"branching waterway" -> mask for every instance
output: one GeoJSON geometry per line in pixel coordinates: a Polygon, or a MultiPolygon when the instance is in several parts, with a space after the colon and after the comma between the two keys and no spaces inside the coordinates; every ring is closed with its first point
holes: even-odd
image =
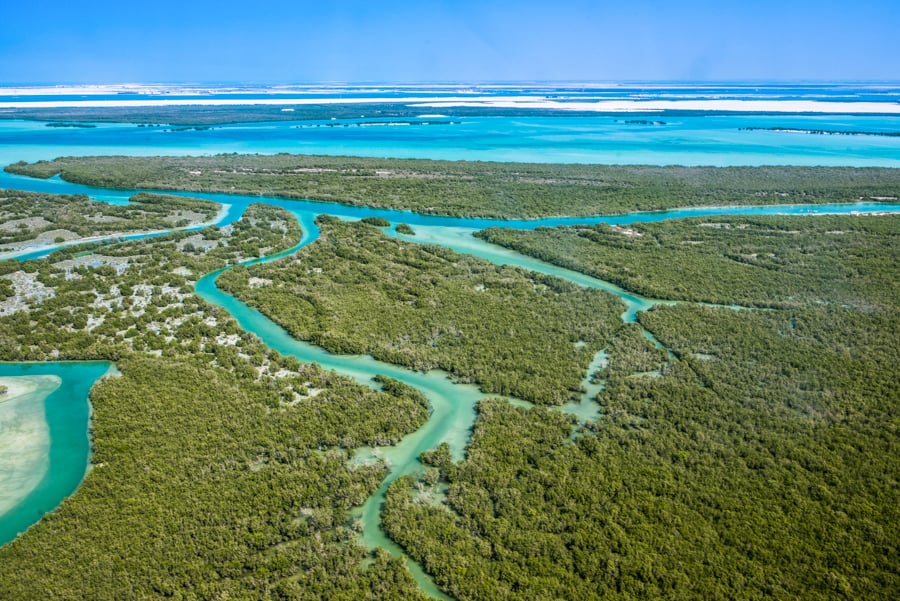
{"type": "MultiPolygon", "coordinates": [[[[462,459],[476,417],[475,404],[487,396],[472,385],[455,383],[443,371],[415,372],[378,361],[368,356],[346,356],[330,354],[322,349],[292,338],[285,330],[254,309],[218,289],[214,281],[225,270],[219,270],[204,277],[197,283],[196,290],[203,299],[227,310],[245,330],[255,333],[267,345],[283,354],[293,356],[302,361],[316,362],[369,386],[375,386],[374,377],[382,373],[420,390],[430,402],[431,413],[426,424],[393,447],[357,450],[355,461],[364,461],[382,458],[388,462],[391,470],[378,489],[353,516],[360,521],[360,542],[368,548],[383,547],[397,557],[404,551],[384,534],[380,524],[380,514],[389,485],[401,476],[415,472],[422,467],[419,461],[420,454],[443,443],[448,444],[455,459],[462,459]]],[[[660,303],[670,304],[674,302],[641,297],[612,284],[583,274],[562,268],[481,241],[473,237],[471,229],[427,226],[418,228],[415,237],[392,234],[405,240],[428,244],[440,244],[461,253],[471,254],[499,265],[512,265],[565,279],[579,285],[603,290],[617,296],[624,302],[623,322],[634,322],[638,312],[660,303]]],[[[584,383],[585,391],[581,402],[565,406],[560,409],[573,414],[583,421],[599,417],[599,407],[594,401],[604,384],[591,381],[591,375],[606,363],[606,351],[601,349],[591,364],[584,383]]],[[[304,232],[302,240],[292,249],[251,263],[276,260],[290,255],[318,237],[313,214],[294,210],[304,232]]],[[[447,599],[418,564],[407,558],[407,565],[423,591],[435,598],[447,599]]],[[[644,330],[645,335],[657,345],[661,345],[653,334],[644,330]]]]}
{"type": "MultiPolygon", "coordinates": [[[[478,401],[488,396],[474,386],[455,382],[446,373],[439,371],[420,373],[378,361],[368,356],[347,356],[331,354],[318,347],[292,338],[286,331],[259,312],[220,290],[214,283],[223,270],[218,270],[202,278],[196,285],[196,291],[206,301],[224,308],[235,318],[243,329],[255,333],[265,344],[283,354],[295,357],[302,361],[314,362],[348,376],[365,385],[376,387],[374,376],[386,375],[414,387],[424,394],[430,403],[431,411],[427,423],[394,446],[357,450],[356,461],[365,461],[380,458],[388,462],[390,471],[373,496],[353,514],[359,521],[361,543],[371,549],[381,546],[396,556],[402,555],[402,549],[387,537],[380,526],[380,514],[389,485],[401,476],[415,472],[421,468],[418,456],[442,443],[448,444],[455,459],[462,459],[476,416],[475,408],[478,401]]],[[[626,304],[623,321],[632,321],[639,310],[649,308],[655,302],[628,293],[608,283],[531,259],[480,241],[457,231],[441,239],[440,228],[435,228],[416,242],[441,243],[460,252],[467,252],[498,264],[510,264],[563,277],[581,285],[606,290],[620,296],[626,304]]],[[[295,212],[304,233],[299,244],[290,250],[250,262],[256,263],[276,260],[292,254],[318,237],[313,215],[303,212],[295,212]]],[[[599,390],[595,384],[587,388],[583,402],[564,408],[584,419],[592,418],[599,413],[593,399],[599,390]]],[[[419,565],[407,558],[407,565],[423,591],[435,598],[447,599],[419,565]]],[[[592,369],[598,369],[606,356],[602,350],[592,364],[592,369]]]]}
{"type": "MultiPolygon", "coordinates": [[[[385,375],[408,384],[423,393],[431,405],[431,412],[426,424],[391,447],[358,449],[353,461],[360,463],[382,459],[390,465],[389,473],[374,495],[353,514],[359,522],[359,541],[368,548],[382,547],[398,557],[404,551],[386,536],[380,526],[380,515],[387,487],[399,477],[420,470],[420,453],[446,442],[456,460],[463,458],[476,416],[475,408],[478,401],[488,396],[474,386],[455,382],[443,371],[415,372],[365,356],[334,355],[310,344],[294,339],[282,328],[257,311],[218,289],[215,282],[223,269],[204,276],[196,283],[196,291],[203,299],[228,311],[243,329],[253,333],[274,350],[306,362],[315,362],[368,386],[377,387],[373,379],[376,375],[385,375]]],[[[589,218],[558,218],[528,221],[473,220],[426,216],[406,212],[352,207],[342,205],[255,197],[197,194],[201,197],[228,203],[232,207],[219,224],[230,223],[238,219],[252,202],[264,202],[286,208],[296,216],[302,227],[302,238],[294,248],[252,262],[273,261],[291,255],[304,246],[316,240],[319,234],[314,218],[326,212],[347,219],[375,216],[415,225],[416,236],[401,236],[391,228],[385,232],[413,243],[437,244],[502,265],[510,265],[562,278],[578,285],[603,290],[616,296],[623,301],[622,322],[635,322],[637,313],[658,304],[672,301],[644,298],[605,281],[540,261],[490,244],[473,237],[475,231],[488,227],[510,227],[528,229],[536,227],[600,222],[622,224],[696,216],[724,215],[799,214],[888,212],[900,211],[898,204],[864,203],[849,205],[739,207],[695,209],[589,218]]],[[[581,403],[560,408],[576,415],[583,421],[597,418],[600,410],[593,400],[602,389],[602,383],[590,382],[591,373],[604,365],[606,351],[600,351],[592,363],[585,380],[585,392],[581,403]]],[[[423,591],[435,598],[447,599],[417,563],[407,559],[407,564],[423,591]]],[[[95,193],[99,190],[57,181],[47,186],[45,181],[36,185],[40,190],[64,193],[95,193]]],[[[124,201],[133,191],[115,192],[103,191],[102,200],[124,201]]],[[[76,485],[83,475],[83,467],[67,466],[69,479],[77,472],[76,485]]],[[[30,189],[33,180],[16,178],[16,188],[30,189]]],[[[19,259],[43,257],[54,249],[43,249],[19,259]]],[[[56,469],[52,469],[47,478],[64,476],[56,469]]],[[[651,333],[644,331],[649,340],[660,343],[651,333]]],[[[6,529],[7,513],[0,520],[6,529]]],[[[49,406],[47,420],[54,419],[49,406]]],[[[81,431],[86,431],[86,419],[81,431]]],[[[39,519],[39,513],[29,523],[39,519]]]]}

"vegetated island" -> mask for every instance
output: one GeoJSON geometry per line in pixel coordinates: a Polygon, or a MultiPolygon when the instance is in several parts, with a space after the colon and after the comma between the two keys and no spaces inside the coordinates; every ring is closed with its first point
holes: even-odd
{"type": "MultiPolygon", "coordinates": [[[[309,104],[204,106],[110,107],[8,108],[0,113],[0,119],[20,119],[36,121],[92,123],[121,123],[154,124],[164,123],[179,126],[216,125],[243,123],[325,120],[341,120],[367,118],[380,119],[417,119],[423,112],[423,107],[410,106],[408,102],[388,103],[372,103],[329,104],[313,105],[309,104]]],[[[545,108],[481,106],[476,107],[455,106],[449,107],[454,118],[494,116],[501,117],[542,117],[555,116],[576,117],[583,116],[594,117],[598,115],[596,111],[545,108]]],[[[685,114],[698,111],[679,111],[685,114]]]]}
{"type": "MultiPolygon", "coordinates": [[[[392,444],[424,423],[429,408],[422,395],[399,382],[383,378],[383,393],[317,367],[280,355],[240,328],[228,313],[201,300],[191,288],[200,277],[227,264],[290,248],[301,235],[296,220],[283,209],[253,204],[236,224],[105,246],[86,246],[26,262],[0,261],[0,283],[17,274],[42,291],[0,316],[0,360],[13,361],[106,359],[116,362],[122,377],[105,379],[91,390],[93,467],[76,493],[14,541],[0,548],[0,599],[32,599],[47,596],[78,599],[189,596],[198,598],[361,599],[424,599],[401,561],[379,551],[372,556],[355,542],[348,513],[373,493],[387,471],[383,461],[353,467],[347,462],[355,446],[392,444]]],[[[33,217],[50,215],[41,209],[33,217]]]]}
{"type": "Polygon", "coordinates": [[[740,127],[738,131],[768,131],[784,133],[793,133],[819,135],[834,135],[857,136],[872,136],[895,137],[900,137],[900,132],[863,131],[857,130],[832,130],[780,127],[740,127]]]}
{"type": "Polygon", "coordinates": [[[157,231],[195,226],[209,222],[220,212],[220,204],[210,201],[179,196],[144,193],[135,194],[125,206],[91,201],[87,195],[55,195],[0,189],[0,257],[28,249],[33,249],[93,237],[106,237],[129,233],[157,231]]]}
{"type": "MultiPolygon", "coordinates": [[[[900,217],[721,218],[704,244],[717,248],[701,254],[685,244],[707,229],[695,220],[641,226],[641,235],[598,230],[599,242],[572,243],[584,232],[570,229],[532,233],[491,230],[489,240],[512,240],[517,247],[550,260],[577,249],[571,268],[611,255],[605,268],[658,255],[645,279],[661,297],[682,297],[692,284],[725,300],[728,290],[690,273],[708,268],[727,283],[754,281],[747,271],[796,273],[798,282],[789,290],[776,290],[778,277],[758,276],[768,286],[739,295],[761,303],[767,294],[790,303],[787,308],[743,311],[684,303],[639,313],[638,318],[672,353],[668,360],[633,328],[622,328],[607,346],[608,365],[602,369],[601,418],[574,432],[568,416],[539,408],[525,409],[497,400],[483,400],[465,460],[455,463],[444,446],[422,456],[437,471],[398,480],[388,490],[382,526],[449,593],[459,599],[510,599],[707,598],[880,599],[900,591],[900,571],[894,558],[900,515],[895,483],[900,471],[895,417],[900,409],[897,339],[900,335],[900,262],[897,257],[900,217]],[[748,244],[775,250],[789,260],[803,258],[797,269],[768,260],[762,266],[716,259],[720,255],[740,256],[748,244]],[[442,490],[444,504],[427,502],[442,490]],[[664,263],[675,272],[671,277],[662,273],[664,263]],[[825,237],[818,249],[807,244],[825,237]]],[[[640,280],[634,272],[623,283],[640,280]]]]}
{"type": "Polygon", "coordinates": [[[69,122],[52,122],[44,124],[46,127],[57,128],[82,128],[87,129],[94,128],[97,126],[94,124],[87,123],[69,122]]]}
{"type": "Polygon", "coordinates": [[[592,358],[619,325],[623,304],[605,292],[582,288],[560,279],[511,267],[498,267],[486,261],[437,246],[425,246],[389,238],[375,227],[389,223],[346,223],[325,215],[318,217],[321,237],[286,261],[231,269],[220,278],[220,287],[264,313],[298,339],[310,341],[336,354],[369,354],[378,359],[420,370],[443,369],[464,382],[475,382],[485,392],[509,395],[541,404],[559,404],[580,398],[583,377],[592,358]]]}
{"type": "Polygon", "coordinates": [[[70,157],[32,163],[19,162],[4,168],[14,174],[45,178],[58,174],[66,181],[95,186],[128,189],[136,188],[276,196],[412,211],[426,214],[507,219],[614,214],[703,206],[836,203],[896,197],[900,184],[900,169],[882,168],[786,167],[679,167],[572,165],[391,159],[297,155],[248,155],[226,154],[204,157],[70,157]]]}
{"type": "Polygon", "coordinates": [[[540,228],[529,231],[493,227],[476,233],[476,237],[544,261],[610,281],[630,291],[652,298],[760,307],[789,308],[816,304],[865,308],[877,300],[879,306],[888,306],[895,300],[896,284],[893,279],[897,257],[900,216],[862,216],[857,218],[821,214],[816,216],[767,216],[763,217],[717,216],[632,224],[626,227],[605,225],[540,228]]]}

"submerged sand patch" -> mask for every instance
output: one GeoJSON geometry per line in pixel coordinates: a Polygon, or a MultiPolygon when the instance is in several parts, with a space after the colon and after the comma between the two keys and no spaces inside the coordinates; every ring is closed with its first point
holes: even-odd
{"type": "Polygon", "coordinates": [[[0,396],[0,516],[18,504],[43,480],[49,466],[50,432],[46,417],[44,400],[61,385],[62,379],[54,375],[40,375],[36,376],[0,377],[0,386],[7,387],[7,392],[0,396]]]}

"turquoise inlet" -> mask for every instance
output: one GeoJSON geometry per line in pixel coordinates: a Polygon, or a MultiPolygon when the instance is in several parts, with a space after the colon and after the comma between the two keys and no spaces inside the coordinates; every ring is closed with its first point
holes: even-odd
{"type": "Polygon", "coordinates": [[[111,370],[112,364],[105,362],[53,363],[0,363],[0,383],[10,390],[0,398],[0,545],[9,542],[48,512],[54,509],[77,488],[84,476],[89,463],[90,447],[88,432],[90,409],[88,394],[92,385],[111,370]]]}

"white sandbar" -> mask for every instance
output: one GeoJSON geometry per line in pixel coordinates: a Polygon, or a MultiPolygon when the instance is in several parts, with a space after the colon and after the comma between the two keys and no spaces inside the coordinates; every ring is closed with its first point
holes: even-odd
{"type": "Polygon", "coordinates": [[[552,100],[537,96],[509,96],[499,97],[470,95],[437,99],[426,97],[391,98],[386,97],[344,98],[290,97],[248,99],[232,98],[155,98],[141,99],[47,100],[35,101],[21,100],[0,102],[0,109],[55,108],[129,108],[175,106],[222,106],[291,105],[404,104],[412,107],[445,109],[455,107],[543,109],[608,113],[631,113],[673,111],[772,113],[873,114],[900,114],[900,102],[853,102],[802,100],[755,100],[721,99],[665,100],[552,100]]]}
{"type": "Polygon", "coordinates": [[[22,501],[42,480],[49,466],[50,435],[45,413],[44,399],[61,385],[61,378],[53,375],[38,375],[40,376],[0,377],[0,384],[7,387],[7,393],[0,397],[0,516],[22,501]]]}
{"type": "Polygon", "coordinates": [[[776,113],[900,114],[900,103],[880,102],[840,102],[805,100],[738,100],[734,99],[696,100],[629,100],[567,101],[549,100],[531,97],[472,99],[443,99],[413,104],[412,106],[426,108],[476,107],[498,108],[543,109],[617,113],[621,112],[630,113],[672,111],[722,112],[776,113]]]}

